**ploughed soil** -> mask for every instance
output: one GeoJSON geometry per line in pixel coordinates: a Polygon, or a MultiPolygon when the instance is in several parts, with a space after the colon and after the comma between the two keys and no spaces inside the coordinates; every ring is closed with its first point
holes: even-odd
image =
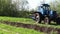
{"type": "MultiPolygon", "coordinates": [[[[26,28],[32,29],[42,32],[46,32],[44,33],[51,34],[49,33],[54,32],[57,34],[60,34],[60,29],[56,28],[48,27],[44,27],[43,25],[43,27],[36,25],[29,24],[25,24],[17,22],[12,22],[5,21],[1,22],[1,23],[13,26],[26,28]],[[58,33],[56,33],[56,32],[57,32],[58,33]]],[[[53,34],[54,34],[55,33],[53,33],[53,34]]]]}

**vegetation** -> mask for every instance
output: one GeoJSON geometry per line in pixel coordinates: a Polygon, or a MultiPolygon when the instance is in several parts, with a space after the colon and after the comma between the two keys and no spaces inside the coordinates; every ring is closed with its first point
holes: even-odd
{"type": "Polygon", "coordinates": [[[22,18],[10,17],[6,17],[0,16],[0,21],[6,21],[15,22],[19,22],[28,24],[32,24],[36,22],[35,21],[29,18],[22,18]]]}
{"type": "MultiPolygon", "coordinates": [[[[17,23],[18,21],[19,23],[24,23],[24,24],[32,24],[32,25],[37,25],[41,27],[54,28],[54,29],[57,28],[57,29],[60,29],[60,25],[49,25],[49,24],[46,25],[46,24],[35,24],[35,21],[32,20],[32,19],[29,18],[3,17],[3,16],[0,16],[0,21],[9,21],[9,22],[14,22],[17,23]]],[[[22,31],[24,30],[27,31],[27,30],[25,30],[25,28],[23,28],[21,29],[21,27],[20,28],[19,27],[18,28],[14,26],[10,26],[10,25],[2,24],[2,23],[0,23],[0,30],[3,30],[1,31],[2,34],[4,32],[4,34],[6,33],[7,34],[11,33],[11,34],[22,33],[22,34],[25,34],[26,32],[23,33],[22,31]],[[8,30],[8,32],[6,30],[8,30]],[[17,29],[16,29],[17,28],[17,29]],[[21,30],[20,29],[21,29],[21,30]],[[20,31],[19,31],[20,30],[20,31]]],[[[57,33],[57,32],[53,32],[52,30],[51,34],[53,34],[53,33],[57,33]]],[[[27,33],[31,33],[31,31],[27,33]]],[[[33,29],[30,29],[33,30],[33,29]]],[[[27,29],[27,28],[26,28],[27,29]]],[[[35,33],[34,34],[35,34],[35,33]]]]}
{"type": "MultiPolygon", "coordinates": [[[[24,9],[23,11],[24,7],[23,6],[29,2],[25,1],[26,3],[22,5],[20,6],[23,7],[23,8],[20,9],[22,9],[21,12],[18,8],[20,7],[16,7],[21,5],[17,5],[17,3],[12,3],[11,1],[13,0],[0,0],[0,16],[4,16],[17,17],[28,17],[30,13],[29,11],[25,10],[24,9]]],[[[22,3],[24,3],[23,1],[22,3]]]]}
{"type": "MultiPolygon", "coordinates": [[[[24,23],[24,24],[33,24],[33,25],[38,25],[42,27],[42,26],[45,26],[45,27],[52,27],[52,28],[57,28],[60,29],[60,25],[55,26],[57,25],[35,24],[35,21],[29,18],[28,18],[31,13],[34,12],[34,10],[31,10],[31,12],[29,12],[28,10],[25,10],[24,6],[28,4],[28,2],[26,0],[21,3],[20,5],[19,4],[17,5],[17,3],[15,3],[13,4],[11,1],[13,0],[0,0],[0,21],[9,21],[9,22],[20,22],[20,23],[24,23]],[[21,6],[21,10],[18,9],[19,7],[16,6],[21,6]],[[8,17],[5,17],[5,16],[8,16],[8,17]],[[17,17],[19,17],[17,18],[17,17]]],[[[21,28],[13,27],[14,26],[6,25],[6,24],[2,24],[2,23],[0,23],[0,34],[45,34],[41,32],[39,32],[32,29],[22,28],[20,27],[21,28]]],[[[55,1],[55,3],[57,3],[58,5],[56,5],[56,8],[55,5],[53,5],[54,4],[54,2],[53,3],[51,3],[51,7],[54,10],[58,11],[58,13],[60,13],[60,2],[58,2],[59,0],[58,1],[55,1]],[[54,7],[55,7],[55,8],[54,7]]],[[[18,2],[19,3],[19,2],[18,2]]],[[[28,8],[28,7],[27,7],[28,8]]],[[[54,22],[53,22],[54,23],[54,22]]],[[[55,33],[55,32],[54,33],[55,33]]]]}
{"type": "Polygon", "coordinates": [[[32,29],[22,28],[21,27],[19,28],[13,26],[2,24],[0,22],[0,34],[44,34],[44,33],[36,31],[32,29]]]}
{"type": "Polygon", "coordinates": [[[0,0],[0,15],[3,16],[13,16],[17,15],[18,14],[15,4],[11,4],[11,0],[0,0]],[[15,14],[15,15],[13,14],[14,12],[15,14]]]}
{"type": "Polygon", "coordinates": [[[52,9],[56,11],[58,11],[56,12],[60,14],[60,1],[59,3],[60,0],[56,0],[50,3],[52,9]]]}
{"type": "MultiPolygon", "coordinates": [[[[35,24],[35,21],[29,18],[22,18],[10,17],[4,17],[0,16],[0,21],[5,21],[14,22],[18,22],[26,24],[31,24],[35,25],[33,24],[38,25],[42,27],[43,26],[47,27],[58,28],[59,30],[60,26],[60,25],[52,25],[46,24],[48,25],[44,24],[35,24]]],[[[53,22],[52,22],[53,24],[55,23],[53,22]]]]}

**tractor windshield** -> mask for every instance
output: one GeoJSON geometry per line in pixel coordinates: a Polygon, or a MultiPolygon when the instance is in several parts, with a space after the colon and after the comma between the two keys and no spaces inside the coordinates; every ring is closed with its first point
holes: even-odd
{"type": "Polygon", "coordinates": [[[38,6],[38,13],[39,11],[42,15],[43,14],[43,10],[44,12],[43,7],[44,6],[40,6],[39,8],[38,6]]]}

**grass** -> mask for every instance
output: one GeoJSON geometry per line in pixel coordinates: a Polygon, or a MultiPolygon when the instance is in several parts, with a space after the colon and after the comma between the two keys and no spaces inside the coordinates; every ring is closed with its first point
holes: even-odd
{"type": "Polygon", "coordinates": [[[29,18],[22,18],[10,17],[4,17],[0,16],[0,21],[6,21],[15,22],[19,22],[28,24],[32,24],[36,22],[35,21],[29,18]]]}
{"type": "MultiPolygon", "coordinates": [[[[18,28],[4,24],[1,24],[0,22],[0,34],[17,34],[15,33],[23,34],[44,34],[41,32],[39,32],[32,29],[22,28],[18,28]]],[[[31,19],[27,18],[22,18],[10,17],[6,17],[0,16],[0,21],[8,21],[15,22],[19,22],[27,24],[31,24],[35,23],[36,22],[31,19]],[[31,22],[32,23],[30,23],[30,22],[31,22]]]]}
{"type": "Polygon", "coordinates": [[[0,34],[15,34],[15,32],[12,32],[12,31],[7,31],[6,29],[4,30],[4,29],[0,29],[0,34]],[[5,30],[6,30],[6,31],[5,30]]]}
{"type": "Polygon", "coordinates": [[[16,27],[4,24],[1,24],[0,22],[0,34],[44,34],[44,33],[36,31],[32,29],[22,28],[23,27],[18,28],[20,27],[16,28],[16,27]]]}
{"type": "Polygon", "coordinates": [[[3,16],[5,17],[1,16],[0,17],[0,21],[6,21],[15,22],[19,22],[27,24],[33,24],[34,26],[34,24],[36,25],[48,27],[59,28],[60,30],[60,25],[55,25],[43,24],[35,24],[35,22],[35,21],[29,18],[21,18],[11,17],[7,17],[3,16]]]}
{"type": "MultiPolygon", "coordinates": [[[[15,22],[19,22],[27,24],[33,24],[34,25],[35,21],[29,18],[22,18],[10,17],[6,17],[0,16],[0,21],[8,21],[15,22]]],[[[60,25],[56,25],[58,26],[54,25],[52,25],[46,24],[48,25],[44,24],[35,24],[36,25],[48,27],[59,28],[60,30],[60,25]]]]}

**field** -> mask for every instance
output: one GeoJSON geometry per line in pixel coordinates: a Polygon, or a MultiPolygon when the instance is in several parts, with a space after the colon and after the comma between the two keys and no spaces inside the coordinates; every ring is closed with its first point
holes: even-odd
{"type": "Polygon", "coordinates": [[[22,18],[10,17],[4,17],[0,16],[0,21],[6,21],[15,22],[19,22],[29,24],[34,24],[35,22],[35,21],[29,18],[22,18]]]}
{"type": "MultiPolygon", "coordinates": [[[[4,33],[8,34],[12,33],[10,34],[29,34],[27,33],[32,34],[44,34],[44,33],[31,29],[24,28],[20,27],[17,27],[13,26],[15,27],[12,26],[0,23],[0,33],[6,34],[4,33]]],[[[52,25],[46,24],[48,25],[44,24],[35,24],[35,21],[29,18],[22,18],[10,17],[6,17],[0,16],[0,22],[7,21],[12,22],[16,22],[14,23],[19,22],[20,23],[27,24],[38,25],[38,26],[43,27],[43,26],[46,27],[50,27],[56,29],[54,28],[60,29],[60,25],[52,25]]],[[[59,30],[59,32],[60,32],[60,31],[59,30]]]]}
{"type": "Polygon", "coordinates": [[[16,33],[21,34],[44,34],[41,32],[39,32],[32,29],[22,28],[18,28],[11,26],[3,24],[0,23],[0,34],[18,34],[16,33]]]}
{"type": "MultiPolygon", "coordinates": [[[[1,16],[0,17],[0,21],[5,21],[14,22],[18,22],[26,24],[35,24],[35,21],[29,18],[21,18],[11,17],[7,17],[3,16],[5,17],[1,16]]],[[[60,25],[52,25],[46,24],[48,25],[44,24],[37,24],[35,25],[44,26],[57,28],[60,28],[60,25]]]]}
{"type": "MultiPolygon", "coordinates": [[[[2,24],[2,23],[0,23],[0,34],[44,34],[44,33],[36,31],[32,29],[22,28],[22,27],[14,27],[14,26],[6,25],[6,24],[2,24]]],[[[23,20],[24,18],[13,18],[13,17],[0,17],[0,21],[11,21],[12,22],[13,21],[13,22],[23,22],[23,23],[28,23],[29,21],[32,21],[31,19],[28,20],[28,18],[26,20],[23,20]],[[28,20],[28,21],[27,20],[28,20]]],[[[34,23],[33,21],[32,23],[34,23]]],[[[30,23],[31,24],[31,23],[30,23]]]]}

